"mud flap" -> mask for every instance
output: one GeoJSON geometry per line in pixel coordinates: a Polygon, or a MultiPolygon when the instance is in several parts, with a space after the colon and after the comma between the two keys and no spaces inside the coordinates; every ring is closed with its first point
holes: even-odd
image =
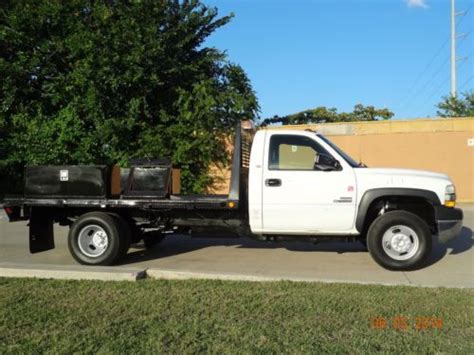
{"type": "Polygon", "coordinates": [[[50,250],[55,248],[54,239],[53,220],[50,213],[48,213],[48,209],[42,208],[32,208],[30,215],[29,232],[29,244],[31,253],[38,253],[44,251],[50,250]]]}

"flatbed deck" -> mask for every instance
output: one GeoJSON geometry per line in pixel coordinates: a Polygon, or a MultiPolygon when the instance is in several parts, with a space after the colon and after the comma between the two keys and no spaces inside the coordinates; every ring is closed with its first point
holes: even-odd
{"type": "Polygon", "coordinates": [[[124,194],[114,197],[69,196],[41,197],[36,197],[32,198],[24,195],[7,195],[4,200],[4,207],[21,207],[22,211],[25,207],[78,208],[93,208],[108,209],[123,208],[153,211],[186,210],[237,210],[245,206],[241,203],[241,184],[244,182],[241,180],[242,168],[242,129],[240,123],[236,127],[234,142],[234,146],[229,194],[170,194],[153,196],[151,192],[144,196],[135,196],[124,194]]]}
{"type": "Polygon", "coordinates": [[[114,208],[136,208],[156,210],[169,209],[171,208],[176,209],[235,209],[238,207],[238,201],[229,199],[229,195],[172,195],[168,198],[146,199],[141,198],[139,199],[115,199],[67,198],[63,199],[55,198],[44,198],[40,199],[36,198],[10,197],[5,198],[4,203],[4,207],[23,205],[21,206],[55,207],[91,207],[114,208]]]}

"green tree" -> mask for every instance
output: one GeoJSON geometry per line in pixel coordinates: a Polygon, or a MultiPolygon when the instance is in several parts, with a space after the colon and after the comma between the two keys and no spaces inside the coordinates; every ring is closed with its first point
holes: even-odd
{"type": "Polygon", "coordinates": [[[356,104],[352,112],[347,113],[345,112],[338,113],[336,108],[318,107],[314,109],[311,109],[285,116],[276,116],[263,120],[261,124],[263,126],[271,124],[280,123],[284,125],[305,124],[340,122],[365,121],[385,120],[393,117],[394,113],[385,108],[383,109],[378,109],[373,106],[365,106],[361,104],[356,104]]]}
{"type": "Polygon", "coordinates": [[[474,92],[473,91],[469,92],[465,92],[463,95],[463,98],[448,96],[444,97],[442,102],[437,105],[438,109],[437,114],[442,117],[470,117],[474,116],[474,92]]]}
{"type": "Polygon", "coordinates": [[[20,171],[25,164],[126,163],[132,157],[171,157],[174,164],[182,166],[183,191],[200,191],[212,182],[207,174],[210,161],[225,162],[227,158],[221,144],[222,133],[229,133],[239,119],[256,119],[260,107],[247,76],[240,66],[229,62],[223,51],[205,46],[205,39],[217,29],[230,21],[231,16],[218,17],[217,10],[204,5],[198,0],[129,1],[51,0],[3,0],[0,5],[0,176],[3,181],[18,181],[20,171]]]}

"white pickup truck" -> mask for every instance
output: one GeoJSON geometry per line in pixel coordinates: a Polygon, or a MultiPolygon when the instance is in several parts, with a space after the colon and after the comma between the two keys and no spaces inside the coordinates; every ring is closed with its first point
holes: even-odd
{"type": "Polygon", "coordinates": [[[223,236],[232,233],[268,241],[291,240],[306,240],[312,242],[339,240],[365,243],[375,262],[388,269],[399,270],[419,268],[425,263],[431,252],[433,235],[443,242],[457,236],[462,228],[463,211],[455,207],[455,188],[449,177],[443,174],[417,170],[370,168],[356,162],[324,136],[311,131],[261,130],[254,132],[242,129],[239,124],[235,134],[230,195],[178,195],[170,193],[168,189],[170,169],[159,162],[142,162],[127,169],[119,192],[113,192],[114,177],[105,166],[68,166],[30,167],[25,170],[25,193],[21,196],[10,196],[5,199],[5,209],[11,221],[30,219],[30,251],[37,252],[54,248],[53,223],[70,226],[69,249],[78,262],[90,265],[110,265],[125,256],[131,243],[144,240],[146,246],[152,247],[166,236],[185,232],[196,234],[218,233],[223,236]]]}

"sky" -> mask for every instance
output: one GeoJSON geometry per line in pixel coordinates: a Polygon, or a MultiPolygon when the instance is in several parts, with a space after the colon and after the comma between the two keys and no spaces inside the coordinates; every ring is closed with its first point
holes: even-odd
{"type": "MultiPolygon", "coordinates": [[[[335,107],[341,112],[352,111],[354,105],[359,103],[393,110],[395,119],[404,119],[436,116],[436,104],[450,92],[450,0],[202,0],[205,4],[216,7],[221,15],[234,14],[232,21],[212,34],[205,45],[225,50],[230,60],[242,66],[248,75],[259,99],[262,119],[278,115],[285,115],[320,106],[335,107]]],[[[474,0],[456,0],[458,38],[457,43],[457,89],[462,92],[474,89],[474,32],[468,33],[474,29],[474,0]]]]}

